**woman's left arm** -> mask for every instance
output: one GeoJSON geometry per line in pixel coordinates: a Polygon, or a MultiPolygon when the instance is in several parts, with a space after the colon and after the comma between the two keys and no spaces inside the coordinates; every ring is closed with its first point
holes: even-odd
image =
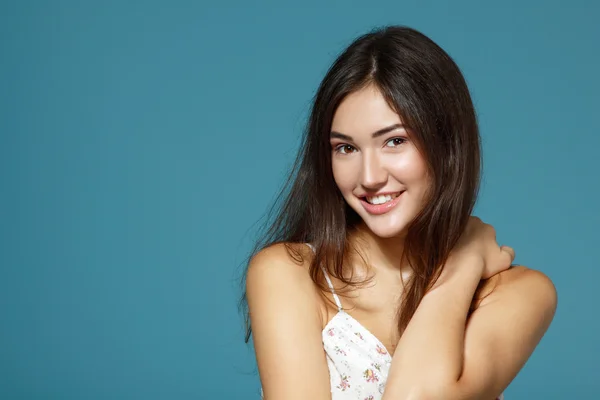
{"type": "Polygon", "coordinates": [[[449,382],[449,387],[443,389],[449,396],[443,396],[447,399],[489,399],[503,391],[515,377],[530,356],[548,328],[554,316],[557,304],[557,295],[555,287],[549,278],[541,272],[521,266],[516,266],[495,276],[486,282],[483,290],[492,292],[483,299],[468,319],[465,333],[463,367],[461,375],[458,380],[449,382]]]}
{"type": "Polygon", "coordinates": [[[439,399],[449,400],[462,399],[478,399],[489,400],[500,394],[514,378],[530,356],[550,324],[556,308],[557,300],[556,291],[551,281],[540,272],[522,267],[513,267],[494,276],[485,283],[482,292],[489,292],[481,301],[465,323],[475,288],[478,284],[481,265],[475,261],[467,262],[463,259],[460,266],[447,264],[441,278],[443,282],[425,296],[399,342],[394,357],[384,396],[384,400],[416,399],[420,400],[439,399]]]}

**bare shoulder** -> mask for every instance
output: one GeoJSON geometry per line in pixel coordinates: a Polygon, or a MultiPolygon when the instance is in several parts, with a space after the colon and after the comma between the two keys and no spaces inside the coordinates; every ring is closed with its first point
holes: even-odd
{"type": "Polygon", "coordinates": [[[322,343],[322,317],[317,287],[313,282],[309,272],[311,252],[307,245],[282,243],[270,246],[260,251],[251,259],[246,280],[246,291],[257,362],[262,386],[266,398],[305,399],[329,399],[329,378],[326,359],[322,343]]]}
{"type": "MultiPolygon", "coordinates": [[[[300,310],[306,318],[315,311],[321,322],[321,310],[318,289],[310,277],[309,268],[311,260],[312,252],[306,245],[293,243],[277,243],[258,252],[250,261],[246,281],[246,290],[251,313],[258,310],[262,312],[268,310],[276,313],[283,312],[283,308],[300,310]]],[[[256,312],[252,320],[256,320],[256,312]]]]}
{"type": "Polygon", "coordinates": [[[314,286],[309,274],[309,269],[312,253],[305,244],[294,243],[277,243],[259,251],[250,261],[248,269],[246,284],[247,290],[252,290],[254,286],[275,285],[286,287],[311,288],[314,286]]]}
{"type": "Polygon", "coordinates": [[[493,302],[502,301],[510,301],[510,303],[517,303],[526,304],[541,312],[546,313],[551,320],[557,306],[557,292],[555,286],[549,277],[540,271],[523,266],[514,266],[502,272],[483,282],[480,288],[479,303],[477,308],[482,307],[493,302]]]}

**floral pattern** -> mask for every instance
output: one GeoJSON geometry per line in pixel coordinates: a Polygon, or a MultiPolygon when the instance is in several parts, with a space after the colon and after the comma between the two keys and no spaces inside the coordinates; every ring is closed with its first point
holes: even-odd
{"type": "Polygon", "coordinates": [[[363,375],[366,381],[369,382],[378,382],[379,380],[379,379],[372,369],[368,369],[364,371],[363,375]]]}
{"type": "MultiPolygon", "coordinates": [[[[392,357],[382,343],[370,332],[351,316],[341,309],[328,324],[323,331],[322,338],[323,344],[326,354],[330,376],[332,400],[381,400],[391,365],[392,357]]],[[[500,395],[499,400],[504,399],[500,395]]]]}
{"type": "Polygon", "coordinates": [[[350,384],[348,382],[348,377],[346,376],[342,376],[340,382],[340,384],[336,386],[336,387],[342,391],[343,391],[347,390],[350,386],[350,384]]]}
{"type": "Polygon", "coordinates": [[[326,352],[331,384],[332,400],[364,400],[377,400],[381,398],[391,363],[391,357],[383,345],[374,336],[342,309],[329,323],[323,331],[322,340],[326,352]]]}

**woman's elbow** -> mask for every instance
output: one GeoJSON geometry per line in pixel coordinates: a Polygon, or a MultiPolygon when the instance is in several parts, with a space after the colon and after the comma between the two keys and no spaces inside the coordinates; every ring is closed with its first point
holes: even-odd
{"type": "Polygon", "coordinates": [[[455,387],[452,382],[445,382],[442,380],[433,380],[426,382],[414,382],[407,386],[405,386],[397,393],[393,394],[386,391],[387,396],[384,395],[384,400],[457,400],[455,387]]]}

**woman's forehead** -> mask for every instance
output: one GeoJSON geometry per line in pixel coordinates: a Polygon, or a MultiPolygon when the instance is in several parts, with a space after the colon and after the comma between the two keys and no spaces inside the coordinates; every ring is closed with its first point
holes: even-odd
{"type": "Polygon", "coordinates": [[[402,129],[402,120],[398,114],[390,107],[387,101],[378,89],[371,85],[350,94],[344,98],[336,110],[332,122],[331,131],[353,137],[360,137],[371,138],[377,132],[395,125],[397,129],[402,129]]]}

